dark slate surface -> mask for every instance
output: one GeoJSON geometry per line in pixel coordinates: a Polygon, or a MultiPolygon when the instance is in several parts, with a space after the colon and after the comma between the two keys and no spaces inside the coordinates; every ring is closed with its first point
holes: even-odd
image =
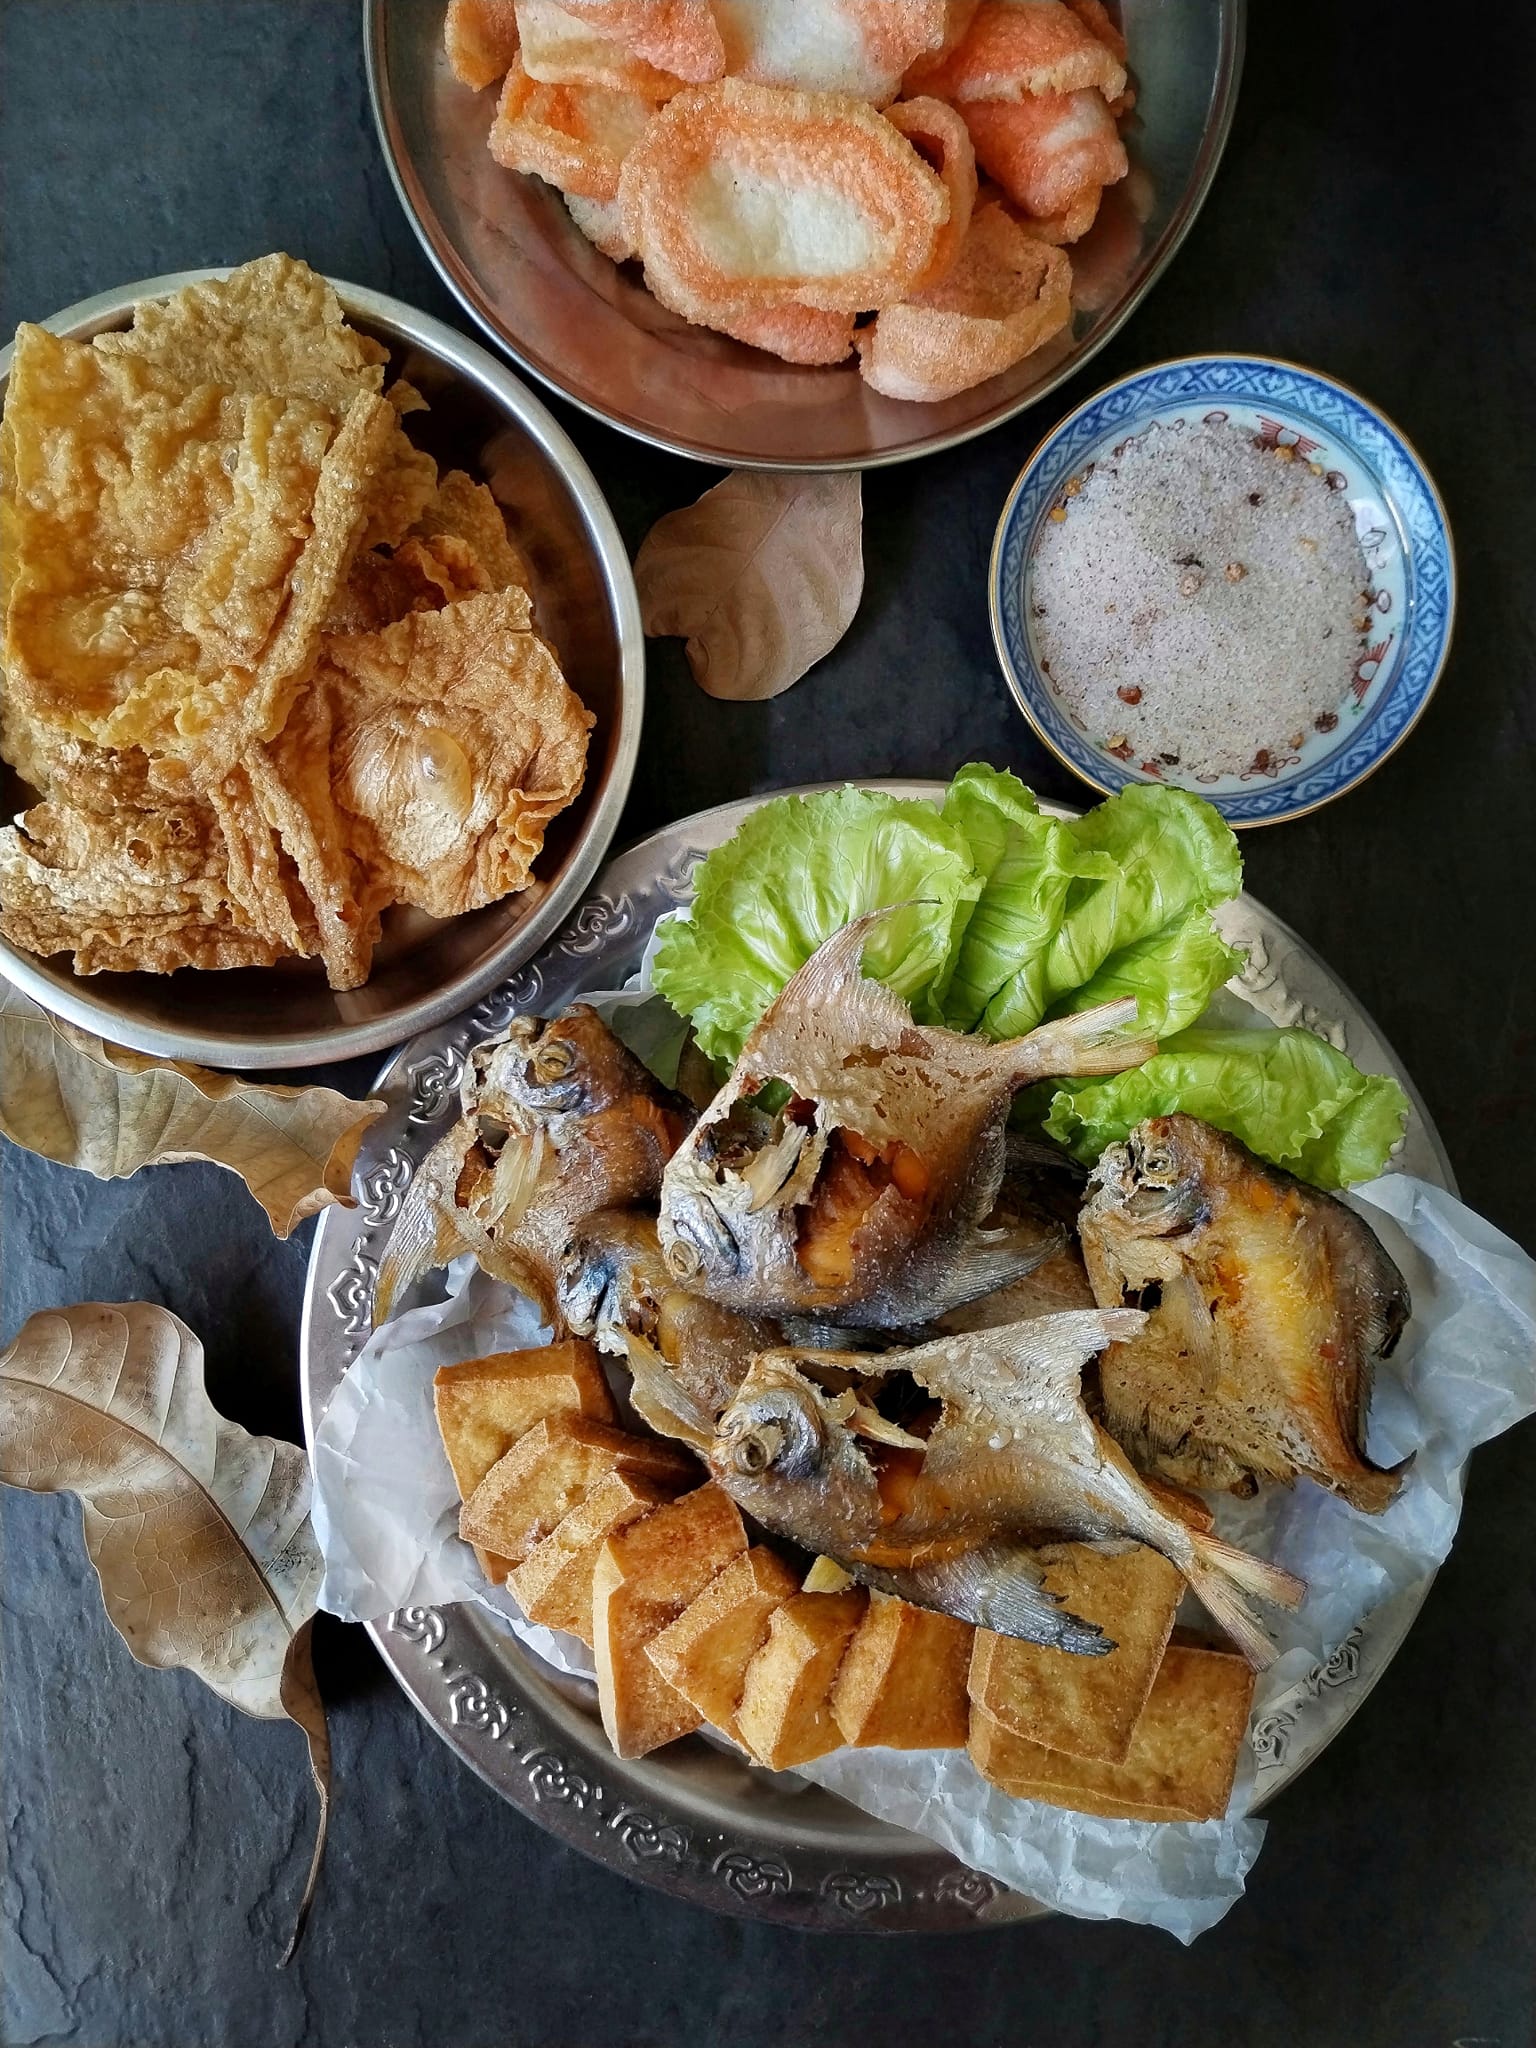
{"type": "MultiPolygon", "coordinates": [[[[241,1718],[186,1678],[139,1670],[105,1622],[69,1501],[4,1498],[5,2042],[363,2048],[904,2042],[932,2037],[991,2043],[1516,2048],[1532,2039],[1536,1784],[1531,1743],[1533,1430],[1478,1457],[1461,1538],[1408,1644],[1363,1712],[1279,1805],[1247,1898],[1190,1952],[1154,1932],[1059,1922],[964,1940],[806,1937],[709,1917],[599,1872],[501,1804],[418,1721],[356,1630],[323,1626],[317,1656],[331,1711],[339,1793],[324,1888],[302,1956],[285,1975],[272,1968],[305,1864],[311,1802],[297,1733],[241,1718]]],[[[1335,962],[1404,1054],[1442,1126],[1468,1199],[1528,1244],[1536,1238],[1530,1166],[1533,583],[1536,525],[1529,384],[1536,204],[1524,148],[1534,37],[1523,9],[1482,16],[1259,0],[1237,129],[1214,196],[1167,281],[1052,415],[1132,365],[1204,347],[1255,348],[1313,363],[1370,391],[1416,439],[1447,496],[1464,572],[1457,648],[1439,696],[1412,742],[1362,790],[1324,813],[1246,839],[1250,886],[1335,962]]],[[[356,6],[343,0],[11,0],[0,11],[0,167],[4,196],[0,323],[37,317],[120,281],[281,248],[455,318],[392,197],[365,103],[356,6]]],[[[1006,762],[1050,794],[1077,795],[1012,713],[989,650],[983,576],[997,506],[1046,416],[880,480],[867,502],[868,593],[854,630],[820,671],[774,706],[718,707],[693,690],[675,643],[653,649],[651,714],[626,832],[753,790],[833,775],[942,774],[972,756],[1006,762]]],[[[4,1151],[4,1336],[38,1306],[89,1297],[161,1299],[206,1335],[214,1399],[243,1424],[297,1436],[294,1345],[307,1235],[277,1246],[235,1182],[193,1167],[106,1187],[4,1151]]],[[[706,477],[569,417],[632,542],[706,477]]]]}

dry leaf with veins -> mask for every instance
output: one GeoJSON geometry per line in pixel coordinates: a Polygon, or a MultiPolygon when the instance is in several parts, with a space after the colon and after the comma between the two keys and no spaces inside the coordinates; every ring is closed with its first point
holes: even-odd
{"type": "Polygon", "coordinates": [[[202,1159],[237,1172],[266,1212],[277,1236],[287,1237],[298,1223],[333,1202],[350,1205],[350,1175],[364,1129],[385,1107],[380,1100],[357,1102],[323,1086],[289,1087],[251,1083],[197,1066],[139,1055],[54,1019],[19,991],[0,981],[0,1133],[22,1148],[105,1179],[128,1176],[142,1166],[202,1159]]]}
{"type": "Polygon", "coordinates": [[[297,1446],[247,1433],[214,1411],[204,1387],[202,1345],[177,1317],[153,1304],[87,1304],[33,1315],[0,1358],[0,1481],[36,1492],[72,1491],[81,1501],[86,1547],[99,1578],[107,1614],[137,1660],[154,1668],[188,1668],[223,1698],[249,1715],[292,1719],[305,1733],[320,1806],[316,1844],[288,1955],[297,1944],[318,1878],[328,1816],[330,1753],[325,1718],[312,1667],[309,1634],[324,1565],[309,1522],[311,1482],[307,1457],[297,1446]]]}
{"type": "Polygon", "coordinates": [[[766,700],[786,690],[839,642],[855,615],[863,589],[861,482],[857,472],[805,474],[735,471],[691,505],[663,517],[651,530],[636,557],[635,572],[645,633],[686,637],[686,655],[699,685],[713,697],[742,701],[766,700]]]}

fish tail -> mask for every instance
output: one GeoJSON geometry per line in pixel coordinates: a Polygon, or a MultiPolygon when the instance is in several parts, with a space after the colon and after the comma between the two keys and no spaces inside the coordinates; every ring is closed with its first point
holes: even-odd
{"type": "Polygon", "coordinates": [[[1247,1595],[1290,1610],[1299,1605],[1307,1590],[1305,1582],[1281,1568],[1210,1535],[1190,1531],[1191,1555],[1185,1571],[1190,1585],[1215,1620],[1227,1631],[1254,1669],[1263,1670],[1276,1660],[1277,1650],[1248,1605],[1247,1595]]]}
{"type": "Polygon", "coordinates": [[[1019,1082],[1059,1075],[1111,1074],[1143,1064],[1157,1052],[1157,1040],[1125,1035],[1137,1020],[1138,1006],[1135,997],[1127,997],[1044,1023],[1016,1042],[1019,1082]]]}
{"type": "Polygon", "coordinates": [[[1078,1655],[1095,1657],[1109,1654],[1117,1645],[1098,1625],[1070,1613],[1044,1584],[1040,1563],[1027,1548],[995,1545],[905,1568],[878,1567],[844,1559],[845,1568],[861,1583],[914,1605],[939,1611],[990,1631],[1078,1655]]]}

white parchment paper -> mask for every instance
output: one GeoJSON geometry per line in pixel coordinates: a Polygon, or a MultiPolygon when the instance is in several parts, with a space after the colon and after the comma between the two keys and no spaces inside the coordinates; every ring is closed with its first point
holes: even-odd
{"type": "MultiPolygon", "coordinates": [[[[1219,1532],[1301,1573],[1312,1590],[1295,1616],[1269,1615],[1284,1653],[1257,1687],[1258,1715],[1332,1651],[1373,1609],[1421,1584],[1448,1552],[1460,1513],[1463,1463],[1473,1448],[1536,1409],[1536,1262],[1449,1194],[1407,1176],[1388,1175],[1351,1193],[1407,1277],[1415,1309],[1396,1356],[1377,1374],[1368,1445],[1377,1462],[1416,1461],[1398,1498],[1383,1516],[1364,1517],[1306,1482],[1245,1502],[1217,1501],[1219,1532]]],[[[327,1564],[319,1604],[346,1619],[377,1619],[399,1606],[479,1599],[535,1651],[566,1670],[591,1671],[590,1653],[576,1640],[529,1624],[503,1592],[488,1588],[456,1532],[458,1497],[434,1422],[431,1381],[437,1366],[484,1353],[548,1341],[529,1303],[464,1260],[449,1271],[447,1299],[404,1313],[372,1337],[345,1377],[316,1431],[314,1525],[327,1564]]],[[[1154,1923],[1187,1942],[1226,1913],[1261,1845],[1266,1823],[1245,1817],[1254,1772],[1248,1752],[1227,1819],[1199,1825],[1105,1821],[1002,1795],[958,1752],[839,1751],[802,1772],[871,1813],[930,1837],[976,1868],[1068,1914],[1154,1923]]]]}

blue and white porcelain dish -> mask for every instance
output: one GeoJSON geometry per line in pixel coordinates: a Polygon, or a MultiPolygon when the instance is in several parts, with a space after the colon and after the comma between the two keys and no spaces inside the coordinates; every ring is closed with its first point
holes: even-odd
{"type": "Polygon", "coordinates": [[[1006,679],[1019,706],[1044,743],[1084,781],[1109,794],[1134,781],[1160,780],[1195,790],[1213,803],[1234,827],[1273,823],[1305,813],[1353,788],[1395,750],[1416,723],[1436,686],[1449,648],[1455,604],[1455,560],[1445,510],[1425,466],[1397,428],[1357,393],[1325,375],[1281,361],[1240,354],[1180,358],[1133,373],[1098,393],[1060,423],[1035,451],[1008,497],[997,529],[989,576],[993,635],[1006,679]],[[1316,466],[1348,499],[1370,575],[1371,630],[1332,728],[1242,774],[1196,777],[1158,760],[1141,762],[1120,735],[1086,732],[1068,712],[1038,661],[1030,630],[1029,581],[1042,524],[1089,465],[1151,429],[1177,433],[1202,423],[1230,422],[1316,466]]]}

